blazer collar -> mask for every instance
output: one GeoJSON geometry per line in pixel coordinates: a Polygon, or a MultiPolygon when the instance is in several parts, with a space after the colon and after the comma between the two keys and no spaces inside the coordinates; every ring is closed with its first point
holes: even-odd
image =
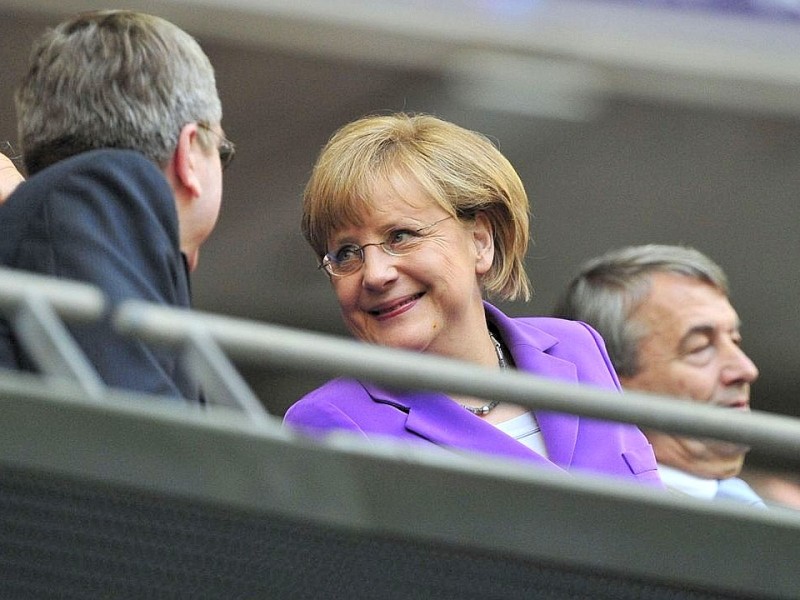
{"type": "Polygon", "coordinates": [[[571,362],[556,357],[548,352],[558,344],[559,340],[550,334],[530,324],[524,324],[507,316],[491,304],[485,302],[484,305],[488,323],[496,327],[505,345],[511,353],[516,366],[519,370],[554,379],[577,382],[577,373],[576,366],[571,362]]]}

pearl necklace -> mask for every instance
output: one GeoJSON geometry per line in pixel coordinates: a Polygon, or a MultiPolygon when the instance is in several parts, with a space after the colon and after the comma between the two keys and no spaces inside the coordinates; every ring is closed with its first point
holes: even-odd
{"type": "MultiPolygon", "coordinates": [[[[461,404],[463,407],[470,412],[478,416],[484,416],[501,403],[497,400],[494,400],[480,407],[473,407],[461,404]]],[[[507,363],[500,343],[490,331],[489,335],[494,345],[498,359],[498,363],[501,369],[507,369],[507,363]]]]}

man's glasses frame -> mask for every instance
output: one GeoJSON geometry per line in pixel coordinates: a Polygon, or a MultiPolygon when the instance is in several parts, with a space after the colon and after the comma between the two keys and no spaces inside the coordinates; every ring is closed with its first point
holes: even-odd
{"type": "Polygon", "coordinates": [[[235,157],[236,149],[235,144],[221,133],[214,130],[209,123],[202,122],[198,122],[198,126],[218,137],[220,141],[217,147],[220,159],[221,166],[223,171],[229,166],[235,157]]]}

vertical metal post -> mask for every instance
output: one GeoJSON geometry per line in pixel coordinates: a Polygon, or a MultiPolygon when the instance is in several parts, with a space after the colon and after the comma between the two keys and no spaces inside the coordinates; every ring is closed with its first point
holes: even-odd
{"type": "Polygon", "coordinates": [[[42,296],[27,293],[22,298],[20,303],[12,315],[12,322],[14,330],[24,348],[30,354],[40,371],[50,376],[66,379],[78,383],[90,398],[98,400],[102,397],[106,386],[102,381],[96,371],[48,302],[42,296]]]}
{"type": "Polygon", "coordinates": [[[199,382],[206,398],[211,403],[237,408],[243,411],[254,421],[261,422],[268,420],[269,414],[241,376],[208,332],[199,328],[194,328],[188,335],[183,349],[184,353],[183,358],[184,366],[193,378],[199,382]]]}

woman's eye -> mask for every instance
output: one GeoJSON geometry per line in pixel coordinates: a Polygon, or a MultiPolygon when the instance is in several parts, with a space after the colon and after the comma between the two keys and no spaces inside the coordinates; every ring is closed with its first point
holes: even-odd
{"type": "Polygon", "coordinates": [[[359,252],[357,247],[353,245],[347,245],[339,249],[335,254],[335,262],[340,263],[347,262],[357,258],[359,252]]]}
{"type": "Polygon", "coordinates": [[[392,247],[402,247],[414,242],[418,237],[416,232],[409,230],[398,230],[391,232],[388,238],[389,242],[392,247]]]}

